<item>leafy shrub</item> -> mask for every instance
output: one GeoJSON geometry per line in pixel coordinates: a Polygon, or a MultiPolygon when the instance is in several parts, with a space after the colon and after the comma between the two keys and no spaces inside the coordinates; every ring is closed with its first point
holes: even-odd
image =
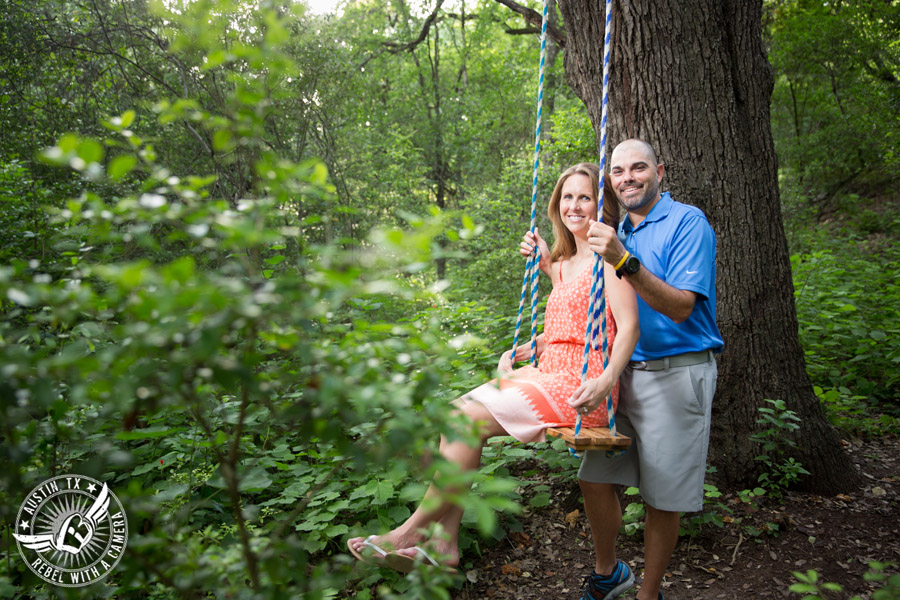
{"type": "MultiPolygon", "coordinates": [[[[515,512],[515,482],[486,470],[465,474],[439,460],[423,460],[440,435],[468,439],[473,433],[451,416],[448,400],[473,377],[465,353],[480,353],[477,339],[447,331],[438,296],[414,278],[433,259],[435,233],[448,231],[450,218],[437,213],[412,220],[408,229],[374,230],[363,252],[337,242],[314,244],[325,213],[296,219],[296,207],[312,197],[326,207],[332,191],[321,163],[286,161],[261,145],[266,115],[259,96],[292,66],[278,50],[280,18],[276,11],[261,10],[260,39],[224,56],[214,45],[192,49],[231,62],[236,78],[229,115],[208,115],[184,100],[156,106],[160,121],[187,119],[210,136],[219,152],[245,151],[252,159],[251,194],[234,201],[216,196],[215,177],[173,173],[156,162],[151,141],[138,139],[129,128],[133,112],[109,120],[106,141],[68,135],[44,154],[48,162],[75,170],[87,183],[135,177],[137,194],[116,196],[89,189],[48,214],[56,235],[49,259],[21,258],[0,269],[0,295],[4,319],[0,325],[0,408],[3,412],[0,511],[8,521],[27,490],[49,474],[75,472],[108,481],[128,510],[131,535],[127,552],[114,574],[86,592],[98,596],[169,598],[213,589],[217,595],[247,598],[285,593],[300,598],[333,598],[348,584],[371,598],[377,577],[354,571],[343,554],[346,537],[394,526],[422,496],[422,482],[436,477],[440,487],[470,485],[473,493],[453,496],[468,507],[470,522],[485,535],[495,534],[497,511],[515,512]]],[[[450,578],[426,581],[416,575],[405,579],[393,575],[376,592],[384,597],[446,598],[450,578]]],[[[33,596],[49,594],[7,547],[0,581],[31,590],[33,596]]],[[[208,36],[196,36],[191,44],[217,43],[208,36]]],[[[470,237],[473,228],[464,226],[457,237],[470,237]]],[[[210,7],[197,3],[200,20],[210,7]]]]}
{"type": "MultiPolygon", "coordinates": [[[[869,562],[869,570],[864,577],[866,581],[882,585],[870,595],[873,600],[897,600],[900,596],[900,573],[891,573],[885,571],[896,570],[896,564],[876,562],[869,562]]],[[[794,577],[799,581],[790,586],[789,590],[797,594],[803,594],[802,600],[822,600],[830,597],[834,597],[844,591],[841,585],[829,582],[820,582],[818,572],[814,570],[809,570],[805,573],[793,572],[794,577]]],[[[850,600],[861,600],[862,596],[854,595],[850,600]]]]}
{"type": "Polygon", "coordinates": [[[853,239],[845,239],[840,254],[829,248],[818,248],[791,257],[801,342],[806,354],[807,369],[814,383],[824,389],[844,387],[853,395],[868,397],[880,402],[896,399],[900,382],[900,334],[897,325],[900,320],[898,277],[900,270],[900,252],[893,244],[871,249],[853,239]]]}
{"type": "Polygon", "coordinates": [[[863,396],[855,395],[846,387],[831,388],[826,390],[818,386],[814,386],[814,391],[824,407],[830,422],[844,432],[861,437],[876,437],[888,433],[897,433],[900,429],[900,420],[896,417],[889,414],[882,413],[878,404],[863,396]]]}
{"type": "Polygon", "coordinates": [[[762,453],[755,459],[765,467],[757,481],[773,498],[780,498],[787,489],[803,475],[809,475],[808,471],[792,457],[786,455],[796,446],[790,435],[799,428],[800,418],[792,411],[787,409],[784,401],[765,399],[772,406],[761,406],[757,409],[760,415],[756,422],[765,428],[751,435],[750,440],[762,446],[762,453]]]}

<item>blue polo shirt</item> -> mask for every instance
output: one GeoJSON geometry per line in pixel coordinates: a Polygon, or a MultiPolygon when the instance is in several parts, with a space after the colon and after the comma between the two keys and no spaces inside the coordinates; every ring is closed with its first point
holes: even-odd
{"type": "Polygon", "coordinates": [[[643,267],[674,288],[694,292],[698,295],[692,312],[687,320],[679,324],[650,307],[641,297],[637,296],[641,334],[632,357],[635,361],[652,360],[696,351],[711,350],[718,353],[723,350],[724,344],[716,323],[716,292],[715,288],[716,268],[716,237],[705,215],[700,209],[673,200],[666,191],[644,220],[635,228],[627,216],[619,227],[618,236],[628,251],[638,257],[643,267]]]}

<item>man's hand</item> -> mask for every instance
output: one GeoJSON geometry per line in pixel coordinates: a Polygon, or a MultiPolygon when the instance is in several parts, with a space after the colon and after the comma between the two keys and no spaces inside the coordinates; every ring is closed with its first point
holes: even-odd
{"type": "Polygon", "coordinates": [[[605,261],[613,265],[617,265],[626,254],[626,250],[619,240],[615,229],[601,222],[591,220],[588,242],[590,249],[594,252],[602,256],[605,261]]]}

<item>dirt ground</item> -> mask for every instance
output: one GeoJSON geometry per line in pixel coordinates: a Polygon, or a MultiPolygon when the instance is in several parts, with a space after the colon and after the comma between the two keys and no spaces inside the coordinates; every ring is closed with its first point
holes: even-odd
{"type": "MultiPolygon", "coordinates": [[[[843,585],[844,591],[826,597],[848,599],[857,595],[867,600],[878,586],[863,579],[871,561],[900,563],[900,439],[888,438],[875,441],[847,443],[847,449],[862,474],[862,488],[833,498],[789,492],[781,501],[758,500],[753,508],[742,502],[734,494],[724,493],[720,500],[734,512],[722,528],[707,524],[696,537],[681,537],[662,587],[667,600],[801,598],[800,594],[788,592],[789,586],[797,581],[792,572],[818,571],[821,581],[843,585]]],[[[483,554],[467,572],[467,585],[454,595],[454,600],[511,599],[524,600],[579,599],[583,578],[594,564],[588,524],[581,508],[577,483],[570,486],[555,485],[551,504],[521,517],[525,531],[511,534],[483,554]]],[[[642,533],[620,537],[619,557],[629,563],[639,581],[642,570],[642,533]]],[[[636,587],[621,597],[634,598],[636,587]]],[[[897,573],[896,565],[887,573],[897,573]]],[[[472,558],[464,555],[464,563],[472,558]]]]}

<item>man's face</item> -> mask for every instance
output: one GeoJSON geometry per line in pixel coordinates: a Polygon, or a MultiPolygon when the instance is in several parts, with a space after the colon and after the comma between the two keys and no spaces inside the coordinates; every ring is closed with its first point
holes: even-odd
{"type": "Polygon", "coordinates": [[[638,212],[649,211],[660,196],[659,186],[664,170],[663,165],[659,165],[641,144],[626,142],[617,147],[614,151],[611,158],[610,179],[613,188],[622,205],[630,212],[638,212]]]}

